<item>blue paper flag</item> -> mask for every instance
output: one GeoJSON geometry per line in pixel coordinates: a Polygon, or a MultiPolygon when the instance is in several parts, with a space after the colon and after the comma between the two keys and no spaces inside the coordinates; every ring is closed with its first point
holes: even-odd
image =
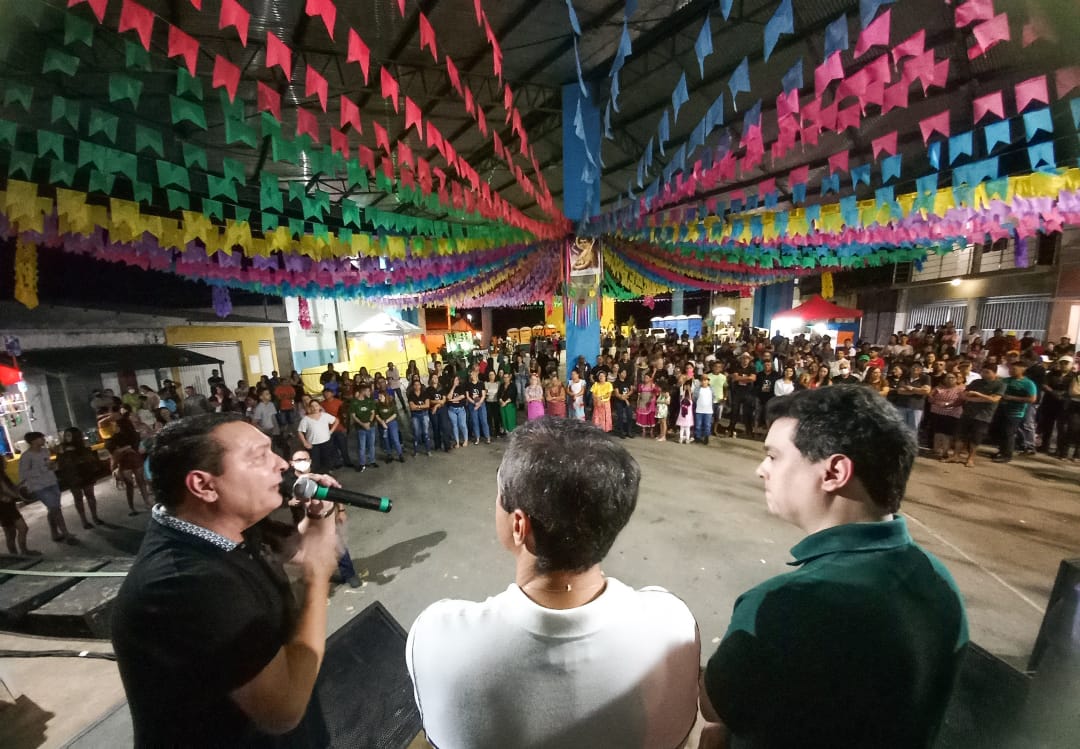
{"type": "Polygon", "coordinates": [[[734,0],[721,0],[720,2],[722,15],[725,21],[728,20],[731,12],[734,0]]]}
{"type": "Polygon", "coordinates": [[[892,179],[898,179],[901,175],[901,168],[902,160],[900,153],[882,160],[882,181],[886,183],[892,179]]]}
{"type": "Polygon", "coordinates": [[[821,181],[821,195],[825,195],[831,192],[839,192],[840,177],[840,173],[834,173],[823,177],[821,181]]]}
{"type": "Polygon", "coordinates": [[[718,125],[722,125],[724,122],[723,94],[721,92],[706,113],[705,121],[706,123],[706,135],[712,132],[718,125]]]}
{"type": "Polygon", "coordinates": [[[804,203],[806,199],[807,184],[804,184],[791,185],[792,200],[796,203],[804,203]]]}
{"type": "Polygon", "coordinates": [[[678,171],[685,171],[686,153],[686,144],[683,144],[678,148],[672,161],[678,171]]]}
{"type": "Polygon", "coordinates": [[[658,128],[658,143],[661,155],[665,155],[664,145],[670,138],[670,125],[668,113],[669,110],[665,109],[662,115],[658,128]]]}
{"type": "Polygon", "coordinates": [[[586,141],[586,137],[584,128],[582,111],[581,106],[581,99],[578,97],[576,105],[576,110],[573,122],[575,136],[584,143],[586,141]]]}
{"type": "Polygon", "coordinates": [[[576,12],[571,1],[572,0],[566,0],[570,24],[574,32],[577,36],[581,36],[581,30],[576,12]]]}
{"type": "Polygon", "coordinates": [[[1011,144],[1010,122],[1007,120],[1003,120],[984,127],[984,132],[986,140],[986,147],[987,153],[992,152],[996,145],[1000,143],[1011,144]]]}
{"type": "Polygon", "coordinates": [[[878,208],[886,207],[891,205],[895,199],[895,191],[893,186],[886,186],[877,189],[875,192],[875,201],[878,208]]]}
{"type": "Polygon", "coordinates": [[[1053,127],[1051,115],[1049,108],[1035,110],[1026,112],[1023,115],[1026,137],[1029,142],[1039,132],[1053,133],[1053,127]]]}
{"type": "Polygon", "coordinates": [[[672,94],[672,102],[674,111],[673,116],[673,124],[677,122],[679,111],[682,105],[686,103],[689,99],[685,72],[683,72],[672,94]]]}
{"type": "Polygon", "coordinates": [[[637,8],[637,0],[626,0],[626,3],[624,13],[624,18],[629,18],[636,12],[637,8]]]}
{"type": "Polygon", "coordinates": [[[999,157],[992,157],[972,164],[973,174],[975,182],[979,182],[987,180],[996,180],[1000,172],[1000,161],[999,157]]]}
{"type": "Polygon", "coordinates": [[[860,17],[862,28],[866,28],[874,19],[879,8],[883,5],[891,4],[896,0],[860,0],[860,17]]]}
{"type": "Polygon", "coordinates": [[[1046,142],[1035,145],[1029,146],[1027,150],[1032,170],[1056,169],[1056,164],[1052,142],[1046,142]]]}
{"type": "Polygon", "coordinates": [[[1071,111],[1074,123],[1074,128],[1080,130],[1080,97],[1073,98],[1070,103],[1071,111]]]}
{"type": "Polygon", "coordinates": [[[632,53],[632,45],[626,20],[624,19],[620,41],[615,58],[612,65],[611,75],[617,73],[624,66],[626,58],[632,53]]]}
{"type": "Polygon", "coordinates": [[[706,122],[703,118],[695,127],[690,136],[689,145],[691,152],[698,147],[703,145],[706,137],[706,122]]]}
{"type": "Polygon", "coordinates": [[[761,238],[763,235],[763,217],[760,215],[755,215],[750,218],[750,222],[751,236],[754,238],[761,238]]]}
{"type": "Polygon", "coordinates": [[[952,179],[954,194],[960,185],[969,185],[976,184],[975,178],[974,165],[970,164],[968,165],[958,166],[953,169],[952,179]]]}
{"type": "Polygon", "coordinates": [[[768,61],[781,34],[794,34],[793,15],[791,0],[782,0],[774,14],[766,24],[764,32],[764,59],[768,61]]]}
{"type": "Polygon", "coordinates": [[[973,156],[973,133],[969,131],[949,138],[949,163],[952,164],[962,155],[973,156]]]}
{"type": "Polygon", "coordinates": [[[765,208],[774,208],[778,203],[778,195],[775,190],[769,192],[764,195],[764,204],[765,208]]]}
{"type": "Polygon", "coordinates": [[[611,129],[611,110],[612,104],[610,100],[605,107],[604,122],[604,136],[606,139],[613,140],[613,135],[611,129]]]}
{"type": "Polygon", "coordinates": [[[651,168],[654,156],[654,140],[651,135],[646,147],[644,163],[645,169],[651,168]]]}
{"type": "Polygon", "coordinates": [[[843,223],[850,227],[854,227],[858,224],[859,214],[856,196],[851,195],[840,199],[839,204],[841,216],[843,223]]]}
{"type": "Polygon", "coordinates": [[[611,76],[611,90],[610,103],[615,112],[620,112],[617,101],[620,91],[619,76],[617,72],[611,76]]]}
{"type": "Polygon", "coordinates": [[[588,98],[588,91],[584,82],[578,47],[578,38],[574,36],[573,44],[576,69],[579,84],[582,94],[586,98],[588,98]]]}
{"type": "Polygon", "coordinates": [[[935,196],[938,189],[939,176],[937,172],[921,177],[916,180],[916,192],[919,197],[935,196]]]}
{"type": "Polygon", "coordinates": [[[699,71],[702,78],[704,77],[704,64],[705,58],[713,52],[712,32],[711,28],[709,15],[706,14],[704,23],[700,31],[694,46],[695,52],[699,66],[699,71]]]}
{"type": "Polygon", "coordinates": [[[803,86],[803,59],[801,56],[784,75],[782,81],[783,89],[785,94],[789,94],[792,90],[801,89],[803,86]]]}
{"type": "Polygon", "coordinates": [[[761,119],[762,102],[760,98],[754,105],[745,112],[743,120],[742,132],[745,136],[749,128],[755,125],[760,125],[761,119]]]}
{"type": "MultiPolygon", "coordinates": [[[[644,177],[644,161],[639,161],[637,169],[637,184],[639,188],[643,187],[644,177]]],[[[631,196],[632,198],[632,191],[630,191],[631,196]]]]}
{"type": "Polygon", "coordinates": [[[927,150],[929,163],[932,168],[939,171],[941,164],[941,159],[942,141],[935,141],[929,145],[927,150]]]}
{"type": "Polygon", "coordinates": [[[748,58],[744,57],[742,61],[733,73],[729,81],[729,87],[733,100],[733,106],[738,92],[747,92],[751,91],[749,77],[749,65],[748,58]]]}
{"type": "Polygon", "coordinates": [[[825,59],[827,59],[834,53],[838,51],[847,51],[849,44],[848,19],[846,15],[842,15],[827,26],[825,34],[825,59]]]}
{"type": "MultiPolygon", "coordinates": [[[[789,211],[783,210],[774,214],[774,228],[778,236],[782,236],[786,235],[790,216],[789,211]]],[[[774,198],[775,201],[775,194],[773,194],[774,198]]]]}
{"type": "Polygon", "coordinates": [[[816,222],[820,224],[821,216],[821,205],[818,204],[805,207],[805,217],[808,222],[812,224],[816,222]]]}
{"type": "Polygon", "coordinates": [[[854,188],[860,183],[870,184],[871,163],[850,168],[850,174],[852,182],[852,187],[854,188]]]}

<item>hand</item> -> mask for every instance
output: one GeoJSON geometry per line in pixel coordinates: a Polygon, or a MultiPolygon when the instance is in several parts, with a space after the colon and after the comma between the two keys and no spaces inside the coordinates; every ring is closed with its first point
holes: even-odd
{"type": "Polygon", "coordinates": [[[332,573],[336,570],[338,558],[335,525],[336,508],[334,504],[317,500],[311,500],[306,503],[306,517],[298,524],[299,542],[297,552],[289,561],[302,567],[305,582],[327,581],[332,573]]]}

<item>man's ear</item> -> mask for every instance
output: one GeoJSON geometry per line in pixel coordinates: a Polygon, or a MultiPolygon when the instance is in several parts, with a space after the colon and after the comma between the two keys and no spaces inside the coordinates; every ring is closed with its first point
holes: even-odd
{"type": "Polygon", "coordinates": [[[214,484],[215,476],[207,471],[199,470],[191,470],[185,478],[185,487],[190,494],[203,502],[212,503],[217,501],[218,495],[214,484]]]}
{"type": "Polygon", "coordinates": [[[511,530],[513,541],[516,546],[524,546],[530,553],[534,553],[534,542],[531,523],[531,518],[520,509],[515,509],[511,514],[511,530]]]}
{"type": "Polygon", "coordinates": [[[842,454],[833,454],[826,458],[823,463],[822,489],[827,492],[835,494],[841,493],[845,487],[848,487],[855,478],[854,465],[850,457],[842,454]]]}

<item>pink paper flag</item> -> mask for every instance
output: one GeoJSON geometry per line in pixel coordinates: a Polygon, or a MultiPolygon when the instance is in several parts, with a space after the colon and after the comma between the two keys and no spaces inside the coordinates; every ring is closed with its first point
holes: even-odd
{"type": "Polygon", "coordinates": [[[1034,101],[1047,104],[1049,100],[1046,75],[1043,75],[1026,80],[1020,83],[1015,86],[1015,91],[1017,106],[1017,112],[1022,112],[1028,105],[1034,101]]]}
{"type": "Polygon", "coordinates": [[[838,105],[835,101],[827,107],[822,107],[817,122],[821,130],[834,131],[837,129],[837,123],[838,105]]]}
{"type": "Polygon", "coordinates": [[[1057,42],[1057,35],[1044,16],[1039,13],[1033,8],[1029,6],[1030,19],[1024,25],[1022,31],[1022,46],[1026,48],[1035,42],[1041,40],[1052,42],[1057,42]]]}
{"type": "Polygon", "coordinates": [[[833,154],[828,157],[828,161],[830,174],[849,171],[849,151],[845,150],[833,154]]]}
{"type": "Polygon", "coordinates": [[[990,113],[994,114],[999,118],[1004,118],[1004,105],[1002,92],[998,91],[984,96],[974,100],[973,105],[973,124],[977,124],[986,114],[990,113]]]}
{"type": "Polygon", "coordinates": [[[361,165],[365,167],[369,174],[374,174],[375,170],[375,161],[374,152],[369,148],[360,144],[357,149],[358,153],[358,159],[361,165]]]}
{"type": "Polygon", "coordinates": [[[328,88],[328,83],[324,76],[317,72],[314,68],[309,65],[306,69],[305,82],[305,96],[317,95],[321,108],[325,112],[327,108],[328,88]]]}
{"type": "Polygon", "coordinates": [[[799,112],[799,93],[797,89],[792,89],[788,94],[783,93],[779,94],[776,101],[777,105],[777,116],[779,120],[783,118],[799,112]]]}
{"type": "Polygon", "coordinates": [[[796,185],[806,185],[808,181],[809,165],[805,165],[791,170],[789,177],[789,186],[796,185]]]}
{"type": "Polygon", "coordinates": [[[438,56],[436,46],[435,32],[425,13],[421,12],[418,14],[419,20],[419,33],[420,49],[428,48],[435,62],[438,63],[438,56]]]}
{"type": "Polygon", "coordinates": [[[319,16],[323,22],[329,36],[333,41],[336,19],[337,9],[335,4],[330,0],[307,0],[305,10],[306,14],[310,17],[319,16]]]}
{"type": "Polygon", "coordinates": [[[89,5],[94,15],[97,19],[99,23],[103,23],[105,14],[107,9],[108,0],[68,0],[67,7],[70,8],[85,2],[89,5]]]}
{"type": "Polygon", "coordinates": [[[351,125],[357,133],[362,133],[362,128],[360,114],[358,105],[352,101],[345,95],[341,95],[340,100],[340,121],[339,125],[344,131],[345,125],[351,125]]]}
{"type": "Polygon", "coordinates": [[[411,127],[415,128],[418,134],[423,132],[421,110],[419,106],[410,98],[407,95],[404,99],[405,103],[405,126],[407,131],[411,127]]]}
{"type": "Polygon", "coordinates": [[[1010,39],[1010,32],[1007,13],[1002,13],[975,26],[972,30],[977,45],[984,53],[997,44],[1010,39]]]}
{"type": "Polygon", "coordinates": [[[350,28],[348,38],[348,45],[347,62],[355,62],[359,64],[363,73],[365,85],[369,83],[370,51],[368,47],[359,36],[354,29],[350,28]]]}
{"type": "Polygon", "coordinates": [[[330,129],[330,135],[331,147],[332,151],[339,153],[347,159],[350,154],[350,149],[348,141],[348,137],[346,133],[335,129],[330,129]]]}
{"type": "Polygon", "coordinates": [[[860,108],[864,112],[868,104],[874,104],[878,106],[882,106],[884,102],[885,83],[881,81],[874,81],[868,85],[860,98],[860,108]]]}
{"type": "Polygon", "coordinates": [[[318,120],[315,114],[307,110],[302,107],[298,107],[296,111],[297,116],[296,135],[308,134],[316,143],[320,142],[318,127],[318,120]]]}
{"type": "Polygon", "coordinates": [[[463,95],[459,72],[449,55],[445,55],[447,71],[452,87],[459,95],[463,95]]]}
{"type": "Polygon", "coordinates": [[[894,132],[887,134],[873,140],[872,145],[873,155],[876,160],[882,151],[891,156],[897,154],[898,140],[898,134],[895,130],[894,132]]]}
{"type": "Polygon", "coordinates": [[[386,129],[375,120],[371,120],[370,124],[371,124],[374,134],[376,146],[380,147],[385,151],[387,155],[391,155],[391,150],[388,135],[386,129]]]}
{"type": "Polygon", "coordinates": [[[906,61],[903,67],[902,79],[910,84],[916,80],[920,81],[925,89],[927,85],[927,81],[933,74],[935,60],[934,55],[934,50],[930,49],[906,61]]]}
{"type": "Polygon", "coordinates": [[[856,58],[860,57],[864,54],[873,46],[888,46],[891,24],[891,8],[878,17],[863,29],[856,44],[854,54],[856,58]]]}
{"type": "Polygon", "coordinates": [[[817,123],[820,116],[821,103],[820,99],[813,99],[801,106],[801,120],[804,125],[812,123],[817,123]]]}
{"type": "Polygon", "coordinates": [[[956,7],[955,14],[956,28],[962,28],[977,21],[983,21],[991,19],[994,15],[993,0],[966,0],[968,1],[956,7]]]}
{"type": "Polygon", "coordinates": [[[882,106],[882,114],[886,114],[893,109],[902,108],[907,108],[909,103],[910,82],[902,80],[897,83],[889,87],[885,88],[882,106]]]}
{"type": "Polygon", "coordinates": [[[240,39],[242,46],[247,47],[250,13],[235,0],[222,0],[219,17],[219,31],[234,26],[240,39]]]}
{"type": "Polygon", "coordinates": [[[187,69],[191,76],[195,77],[199,45],[196,40],[175,26],[170,25],[168,35],[168,57],[183,57],[187,69]]]}
{"type": "Polygon", "coordinates": [[[818,145],[820,136],[820,128],[816,125],[803,129],[801,136],[803,143],[809,146],[814,146],[818,145]]]}
{"type": "Polygon", "coordinates": [[[919,124],[920,130],[925,144],[927,144],[929,139],[935,132],[947,137],[950,135],[950,112],[947,110],[939,114],[921,120],[919,124]]]}
{"type": "Polygon", "coordinates": [[[143,47],[147,50],[150,48],[154,18],[153,12],[132,0],[123,0],[121,11],[118,22],[118,31],[122,33],[133,29],[137,34],[143,47]]]}
{"type": "Polygon", "coordinates": [[[861,121],[861,109],[862,105],[859,103],[855,103],[845,109],[837,111],[837,130],[838,132],[850,127],[858,128],[861,121]]]}
{"type": "Polygon", "coordinates": [[[925,45],[926,33],[925,29],[921,29],[906,40],[896,45],[892,51],[892,57],[894,64],[898,64],[901,59],[922,54],[925,50],[925,45]]]}
{"type": "Polygon", "coordinates": [[[281,96],[274,88],[261,81],[257,81],[257,110],[270,112],[277,120],[281,121],[281,96]]]}
{"type": "Polygon", "coordinates": [[[234,102],[240,78],[240,71],[239,67],[233,64],[219,54],[215,58],[212,76],[212,86],[215,88],[224,87],[228,93],[230,100],[234,102]]]}
{"type": "Polygon", "coordinates": [[[1080,86],[1080,67],[1073,67],[1057,69],[1055,76],[1055,88],[1058,99],[1062,99],[1073,90],[1080,86]]]}
{"type": "Polygon", "coordinates": [[[947,58],[940,61],[935,64],[931,73],[924,82],[924,94],[928,91],[930,87],[937,87],[944,88],[946,87],[950,65],[950,59],[947,58]]]}
{"type": "Polygon", "coordinates": [[[776,191],[776,178],[769,178],[759,183],[758,188],[758,195],[763,196],[776,191]]]}
{"type": "Polygon", "coordinates": [[[266,36],[265,63],[267,68],[278,66],[284,74],[287,79],[291,81],[292,71],[291,49],[272,32],[268,30],[266,36]]]}
{"type": "Polygon", "coordinates": [[[381,94],[383,98],[391,99],[395,112],[398,112],[400,108],[399,99],[399,84],[386,67],[382,67],[380,70],[381,94]]]}
{"type": "Polygon", "coordinates": [[[414,160],[412,151],[405,142],[403,139],[397,142],[398,161],[399,165],[407,165],[412,169],[414,160]]]}
{"type": "Polygon", "coordinates": [[[844,75],[840,52],[836,52],[815,69],[815,91],[819,97],[828,85],[834,80],[842,79],[844,75]]]}
{"type": "Polygon", "coordinates": [[[868,82],[879,81],[886,85],[891,82],[893,72],[889,62],[889,55],[883,55],[866,65],[863,69],[866,73],[868,82]]]}

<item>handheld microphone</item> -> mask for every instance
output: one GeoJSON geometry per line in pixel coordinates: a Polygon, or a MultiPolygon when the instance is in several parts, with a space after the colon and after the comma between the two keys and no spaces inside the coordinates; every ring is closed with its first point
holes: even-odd
{"type": "Polygon", "coordinates": [[[322,486],[312,479],[305,477],[299,477],[294,484],[293,491],[296,498],[325,500],[343,504],[353,507],[387,513],[392,510],[392,501],[387,497],[380,497],[338,488],[322,486]]]}

